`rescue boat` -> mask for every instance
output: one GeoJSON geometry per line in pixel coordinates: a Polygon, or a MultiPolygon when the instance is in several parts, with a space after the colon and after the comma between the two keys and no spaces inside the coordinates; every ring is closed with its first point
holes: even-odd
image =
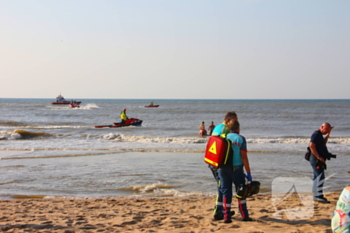
{"type": "MultiPolygon", "coordinates": [[[[56,102],[51,102],[51,104],[69,104],[72,102],[70,101],[65,100],[65,98],[61,95],[60,95],[56,97],[56,102]]],[[[76,104],[80,104],[82,102],[80,101],[75,101],[76,104]]]]}
{"type": "Polygon", "coordinates": [[[80,108],[80,105],[79,104],[75,104],[71,103],[69,104],[70,108],[80,108]]]}
{"type": "Polygon", "coordinates": [[[143,107],[147,108],[158,108],[160,106],[158,105],[148,105],[143,107]]]}

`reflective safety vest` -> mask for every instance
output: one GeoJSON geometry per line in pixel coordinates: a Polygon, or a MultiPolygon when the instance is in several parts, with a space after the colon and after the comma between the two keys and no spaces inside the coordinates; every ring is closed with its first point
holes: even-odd
{"type": "Polygon", "coordinates": [[[125,112],[126,111],[122,111],[120,115],[120,118],[123,120],[127,120],[128,118],[125,112]]]}

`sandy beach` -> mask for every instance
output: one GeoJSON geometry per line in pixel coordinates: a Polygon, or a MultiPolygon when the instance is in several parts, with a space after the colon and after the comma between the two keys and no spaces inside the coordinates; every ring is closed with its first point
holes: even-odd
{"type": "MultiPolygon", "coordinates": [[[[270,195],[266,194],[262,195],[258,194],[248,199],[248,206],[253,222],[243,222],[235,209],[236,213],[231,224],[226,224],[221,221],[213,221],[211,216],[214,202],[214,197],[160,198],[123,198],[73,199],[57,198],[0,200],[1,209],[0,216],[0,229],[5,232],[127,232],[201,232],[327,232],[331,232],[331,217],[340,193],[327,193],[326,197],[332,202],[330,204],[314,203],[314,212],[312,217],[308,219],[288,219],[283,213],[280,219],[273,217],[276,209],[272,204],[270,195]]],[[[288,200],[279,204],[278,209],[290,208],[290,206],[301,206],[297,196],[290,196],[288,200]]]]}

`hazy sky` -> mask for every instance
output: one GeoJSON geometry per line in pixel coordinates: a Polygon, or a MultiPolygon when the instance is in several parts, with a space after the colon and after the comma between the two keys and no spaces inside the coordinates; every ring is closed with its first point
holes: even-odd
{"type": "Polygon", "coordinates": [[[344,0],[79,0],[0,0],[0,98],[54,98],[60,93],[68,99],[75,98],[133,98],[164,99],[281,99],[350,98],[350,0],[344,0]]]}

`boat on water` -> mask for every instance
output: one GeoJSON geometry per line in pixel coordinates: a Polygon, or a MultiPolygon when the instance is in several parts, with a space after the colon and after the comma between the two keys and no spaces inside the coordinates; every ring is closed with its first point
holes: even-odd
{"type": "Polygon", "coordinates": [[[111,124],[109,125],[100,125],[94,127],[96,128],[108,128],[106,127],[111,128],[119,127],[132,126],[139,126],[141,125],[143,121],[139,119],[135,118],[130,118],[126,120],[124,121],[126,122],[122,123],[120,122],[111,124]]]}
{"type": "Polygon", "coordinates": [[[143,106],[146,108],[157,108],[160,106],[158,105],[154,105],[152,101],[149,105],[143,106]]]}
{"type": "Polygon", "coordinates": [[[69,104],[70,108],[80,108],[80,105],[78,104],[71,103],[69,104]]]}
{"type": "MultiPolygon", "coordinates": [[[[60,93],[60,95],[56,97],[56,102],[51,102],[51,104],[71,104],[71,101],[67,101],[60,93]]],[[[75,101],[76,104],[80,104],[82,102],[80,101],[75,101]]]]}
{"type": "Polygon", "coordinates": [[[158,105],[148,105],[143,107],[147,108],[158,108],[160,106],[158,105]]]}

